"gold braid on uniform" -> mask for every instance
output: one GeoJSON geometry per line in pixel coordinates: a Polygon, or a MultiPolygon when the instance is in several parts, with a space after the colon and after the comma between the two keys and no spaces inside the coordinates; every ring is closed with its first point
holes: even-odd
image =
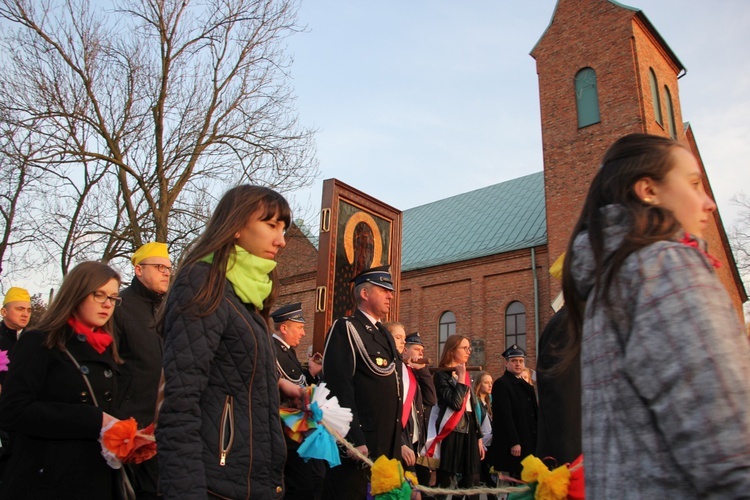
{"type": "Polygon", "coordinates": [[[381,368],[374,363],[367,352],[361,338],[353,325],[350,321],[347,321],[347,330],[349,335],[350,341],[353,341],[361,357],[364,361],[369,369],[375,374],[383,377],[388,376],[394,373],[396,367],[395,360],[392,360],[388,366],[381,368]]]}
{"type": "Polygon", "coordinates": [[[277,369],[282,378],[283,378],[301,387],[305,387],[307,386],[305,377],[304,373],[297,379],[292,378],[286,373],[277,359],[276,362],[277,369]]]}

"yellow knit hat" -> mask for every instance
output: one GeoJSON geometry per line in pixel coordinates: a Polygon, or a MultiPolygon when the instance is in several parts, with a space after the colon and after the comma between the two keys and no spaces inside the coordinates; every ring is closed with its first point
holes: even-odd
{"type": "Polygon", "coordinates": [[[11,287],[7,292],[4,298],[3,302],[3,306],[11,302],[30,302],[31,298],[29,292],[25,289],[18,287],[11,287]]]}
{"type": "Polygon", "coordinates": [[[138,248],[131,258],[132,265],[137,265],[146,258],[151,257],[162,257],[170,260],[167,244],[159,242],[151,242],[145,244],[138,248]]]}

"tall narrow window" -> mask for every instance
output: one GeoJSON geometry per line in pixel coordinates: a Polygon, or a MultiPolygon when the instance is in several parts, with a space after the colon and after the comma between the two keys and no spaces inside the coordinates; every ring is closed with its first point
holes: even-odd
{"type": "Polygon", "coordinates": [[[438,337],[439,341],[438,350],[438,356],[442,356],[442,350],[448,336],[456,334],[456,319],[454,313],[447,311],[441,315],[439,322],[439,333],[438,337]]]}
{"type": "Polygon", "coordinates": [[[659,91],[657,80],[654,70],[651,67],[649,70],[649,79],[652,96],[652,101],[654,114],[656,122],[663,126],[663,120],[661,110],[659,91]]]}
{"type": "Polygon", "coordinates": [[[575,79],[575,86],[577,109],[578,123],[578,127],[581,128],[597,123],[601,122],[599,110],[596,74],[592,68],[584,68],[577,73],[575,79]]]}
{"type": "Polygon", "coordinates": [[[515,344],[524,349],[526,348],[526,313],[525,306],[517,300],[508,305],[505,315],[506,331],[506,348],[515,344]]]}
{"type": "Polygon", "coordinates": [[[665,101],[669,133],[672,138],[675,139],[677,138],[675,121],[674,114],[673,104],[670,91],[665,85],[665,101]]]}

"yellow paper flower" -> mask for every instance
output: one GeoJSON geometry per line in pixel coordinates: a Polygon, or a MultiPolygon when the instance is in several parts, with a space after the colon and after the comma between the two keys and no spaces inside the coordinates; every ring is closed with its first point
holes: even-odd
{"type": "Polygon", "coordinates": [[[567,498],[571,473],[567,467],[563,465],[544,475],[540,478],[535,495],[535,500],[563,500],[567,498]]]}
{"type": "Polygon", "coordinates": [[[549,470],[545,464],[538,458],[532,455],[529,455],[520,462],[523,467],[521,475],[522,482],[534,482],[539,481],[539,478],[544,475],[549,474],[549,470]]]}
{"type": "Polygon", "coordinates": [[[395,459],[387,459],[383,454],[375,461],[371,471],[371,494],[376,495],[388,492],[394,489],[400,488],[403,482],[403,473],[400,463],[395,459]]]}
{"type": "Polygon", "coordinates": [[[405,471],[404,473],[405,479],[409,480],[410,481],[412,485],[419,485],[418,480],[415,474],[410,471],[405,471]]]}
{"type": "Polygon", "coordinates": [[[521,478],[524,482],[529,483],[537,482],[537,485],[534,496],[535,500],[565,500],[567,497],[571,473],[568,468],[564,465],[550,471],[544,463],[538,458],[532,455],[530,455],[523,459],[521,463],[523,467],[521,478]]]}

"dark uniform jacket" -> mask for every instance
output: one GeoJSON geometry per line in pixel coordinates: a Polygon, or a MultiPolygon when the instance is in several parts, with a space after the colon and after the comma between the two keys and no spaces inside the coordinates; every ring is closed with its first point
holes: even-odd
{"type": "MultiPolygon", "coordinates": [[[[310,459],[306,461],[300,457],[297,451],[300,445],[285,434],[285,439],[287,447],[287,460],[284,471],[286,492],[285,499],[297,499],[314,500],[319,498],[323,478],[325,474],[325,466],[322,460],[310,459]]],[[[273,339],[280,376],[293,383],[303,387],[308,386],[306,375],[296,355],[295,349],[283,343],[274,336],[273,339]]],[[[281,395],[282,406],[286,403],[285,396],[281,395]]]]}
{"type": "Polygon", "coordinates": [[[119,354],[123,361],[118,378],[119,396],[118,406],[122,412],[135,418],[141,427],[145,427],[153,421],[162,367],[162,343],[155,326],[156,312],[162,301],[163,296],[152,292],[134,276],[131,285],[123,290],[120,295],[123,300],[121,306],[117,307],[114,314],[115,334],[119,354]]]}
{"type": "Polygon", "coordinates": [[[61,350],[44,348],[45,331],[25,331],[14,347],[13,358],[0,399],[0,427],[14,432],[14,448],[9,467],[0,487],[0,498],[69,499],[87,498],[108,499],[113,497],[115,471],[108,466],[101,453],[101,446],[98,440],[102,425],[102,411],[122,417],[112,410],[116,391],[116,366],[112,358],[110,345],[101,355],[92,348],[82,335],[74,335],[69,328],[70,336],[65,345],[81,366],[81,372],[61,350]],[[100,408],[95,406],[81,373],[86,372],[100,408]]]}
{"type": "Polygon", "coordinates": [[[536,452],[538,411],[534,388],[522,379],[508,371],[494,382],[492,391],[493,409],[492,427],[493,431],[493,441],[488,451],[489,462],[498,471],[504,471],[514,474],[520,473],[521,469],[520,461],[527,456],[536,452]],[[521,454],[517,457],[510,454],[511,446],[521,444],[521,454]]]}
{"type": "Polygon", "coordinates": [[[165,397],[159,415],[156,429],[160,475],[160,487],[165,499],[206,499],[208,494],[229,498],[276,499],[283,496],[283,472],[286,450],[279,414],[279,390],[274,352],[266,323],[253,306],[242,304],[228,279],[224,284],[224,297],[217,310],[207,316],[200,318],[182,309],[191,301],[207,278],[210,264],[201,262],[179,272],[168,296],[164,324],[164,347],[165,397]]]}
{"type": "Polygon", "coordinates": [[[412,441],[414,431],[414,420],[411,414],[403,429],[402,438],[402,443],[413,449],[413,451],[418,452],[423,448],[426,439],[430,408],[437,403],[437,399],[435,387],[432,374],[427,366],[417,370],[407,367],[414,374],[417,381],[417,385],[414,398],[414,407],[412,411],[416,411],[416,417],[419,427],[419,433],[416,447],[412,441]]]}
{"type": "Polygon", "coordinates": [[[297,357],[295,349],[283,343],[276,337],[272,337],[276,356],[281,372],[279,375],[289,381],[302,387],[308,386],[304,370],[297,357]]]}
{"type": "Polygon", "coordinates": [[[381,455],[400,460],[401,432],[400,357],[391,336],[383,328],[374,326],[361,311],[357,309],[353,316],[341,318],[335,322],[328,334],[324,356],[323,379],[341,406],[352,410],[353,418],[347,440],[355,446],[367,445],[370,457],[374,460],[381,455]],[[349,324],[356,329],[368,360],[363,359],[347,328],[349,324]],[[372,369],[372,365],[384,369],[395,359],[395,371],[385,376],[378,374],[372,369]]]}

